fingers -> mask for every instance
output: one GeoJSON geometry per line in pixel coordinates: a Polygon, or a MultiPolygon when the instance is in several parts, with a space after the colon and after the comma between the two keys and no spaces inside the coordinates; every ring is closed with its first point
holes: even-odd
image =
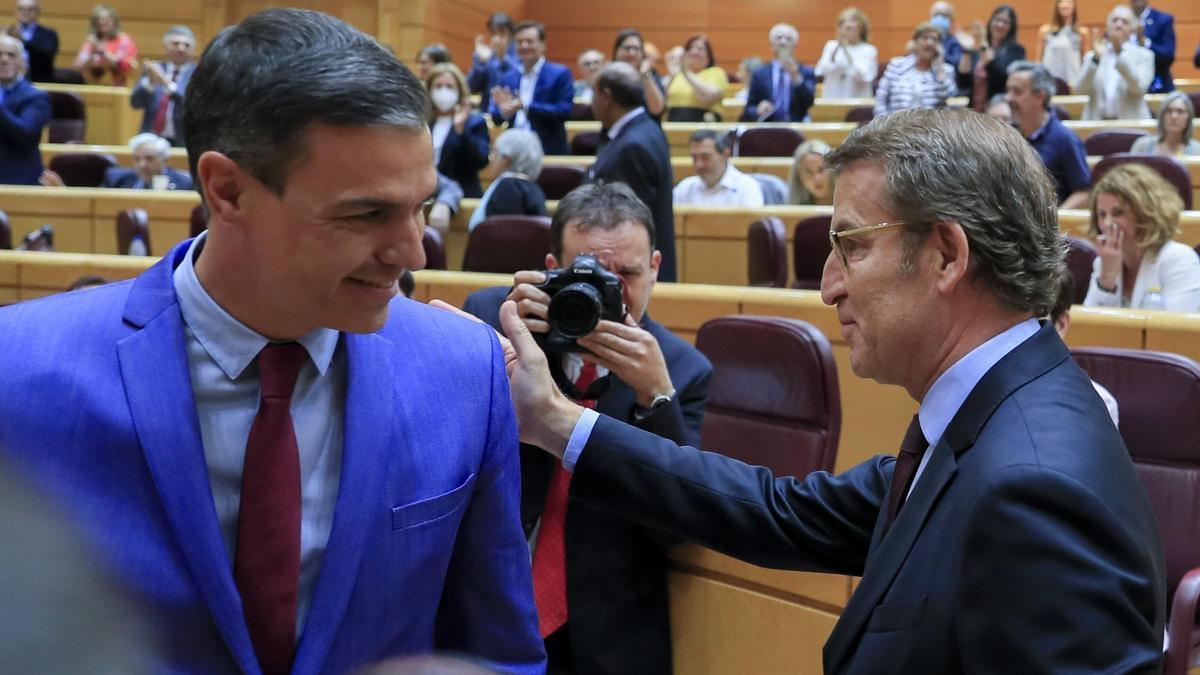
{"type": "Polygon", "coordinates": [[[506,300],[502,305],[500,311],[501,324],[514,349],[517,360],[520,366],[527,369],[538,367],[545,362],[544,354],[534,339],[529,329],[518,315],[516,303],[506,300]]]}

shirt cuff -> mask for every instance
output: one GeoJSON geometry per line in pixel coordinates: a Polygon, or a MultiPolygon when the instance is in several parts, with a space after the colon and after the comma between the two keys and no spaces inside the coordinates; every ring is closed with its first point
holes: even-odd
{"type": "Polygon", "coordinates": [[[573,472],[579,457],[587,443],[595,423],[599,418],[599,414],[593,409],[585,408],[582,413],[573,430],[562,458],[563,468],[569,472],[573,472]]]}

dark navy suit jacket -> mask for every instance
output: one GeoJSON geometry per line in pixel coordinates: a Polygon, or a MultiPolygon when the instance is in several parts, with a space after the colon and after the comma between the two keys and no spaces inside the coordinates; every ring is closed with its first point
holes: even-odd
{"type": "Polygon", "coordinates": [[[863,576],[824,648],[826,673],[1099,672],[1156,672],[1161,666],[1166,599],[1164,558],[1155,517],[1120,436],[1086,375],[1076,366],[1050,324],[998,362],[975,387],[935,445],[922,474],[889,530],[884,523],[895,459],[889,455],[873,458],[837,476],[818,471],[804,479],[773,477],[768,469],[678,445],[603,416],[598,420],[575,468],[571,497],[761,566],[863,576]]]}
{"type": "Polygon", "coordinates": [[[48,94],[33,87],[28,80],[20,79],[11,90],[5,93],[4,101],[0,106],[0,184],[15,184],[36,185],[43,169],[39,145],[42,132],[51,115],[51,109],[48,94]]]}
{"type": "MultiPolygon", "coordinates": [[[[567,140],[565,125],[572,111],[574,93],[572,75],[568,67],[545,60],[537,80],[530,105],[524,111],[533,130],[541,141],[544,155],[570,155],[570,150],[567,140]]],[[[508,87],[519,97],[521,69],[516,68],[500,76],[499,86],[508,87]]],[[[496,125],[511,124],[513,120],[507,120],[502,117],[496,104],[492,100],[489,110],[496,125]]]]}
{"type": "MultiPolygon", "coordinates": [[[[800,78],[792,83],[788,111],[776,110],[764,121],[777,122],[803,122],[814,102],[816,79],[814,71],[803,64],[798,64],[798,71],[800,78]]],[[[753,70],[747,96],[747,103],[742,116],[743,121],[753,121],[757,119],[757,107],[762,100],[774,101],[775,84],[772,80],[772,62],[753,70]]]]}
{"type": "MultiPolygon", "coordinates": [[[[134,169],[118,167],[112,167],[106,170],[103,181],[99,187],[133,189],[149,189],[153,185],[144,185],[134,169]]],[[[168,167],[165,172],[169,179],[168,189],[175,190],[193,190],[193,181],[189,173],[168,167]]]]}
{"type": "Polygon", "coordinates": [[[490,141],[486,120],[480,115],[473,113],[468,116],[462,135],[451,128],[444,142],[437,168],[438,172],[457,182],[463,188],[464,198],[478,198],[483,195],[478,172],[488,165],[490,141]]]}
{"type": "Polygon", "coordinates": [[[29,59],[29,67],[28,74],[30,79],[36,82],[54,82],[54,60],[59,48],[59,42],[57,32],[38,23],[35,27],[30,40],[24,43],[29,59]]]}
{"type": "Polygon", "coordinates": [[[1172,91],[1175,89],[1170,68],[1175,59],[1176,41],[1173,15],[1150,7],[1146,20],[1143,23],[1143,33],[1149,42],[1149,48],[1153,51],[1155,58],[1155,77],[1147,93],[1160,93],[1172,91]]]}

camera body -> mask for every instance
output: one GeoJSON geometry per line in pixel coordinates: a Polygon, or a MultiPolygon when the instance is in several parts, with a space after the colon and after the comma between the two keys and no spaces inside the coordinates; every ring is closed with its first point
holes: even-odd
{"type": "Polygon", "coordinates": [[[550,353],[587,351],[577,344],[577,339],[593,331],[600,320],[622,321],[624,317],[623,287],[620,277],[606,269],[592,254],[580,254],[567,267],[546,271],[546,281],[537,287],[551,297],[548,312],[549,332],[539,337],[543,350],[550,353]]]}

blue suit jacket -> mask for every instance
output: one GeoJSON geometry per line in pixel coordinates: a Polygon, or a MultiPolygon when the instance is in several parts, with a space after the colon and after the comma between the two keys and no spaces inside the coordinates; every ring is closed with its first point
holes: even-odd
{"type": "MultiPolygon", "coordinates": [[[[798,64],[799,80],[792,83],[788,111],[776,110],[764,121],[775,122],[803,122],[814,101],[816,81],[815,72],[802,64],[798,64]]],[[[742,115],[743,121],[753,121],[757,119],[757,106],[762,100],[774,101],[775,84],[772,80],[772,62],[753,70],[747,96],[747,103],[742,115]]]]}
{"type": "Polygon", "coordinates": [[[437,166],[438,172],[457,182],[461,187],[466,198],[478,198],[482,196],[482,189],[478,173],[488,165],[490,142],[486,120],[480,115],[473,113],[468,116],[462,135],[451,128],[444,142],[437,166]]]}
{"type": "Polygon", "coordinates": [[[1051,325],[1046,326],[995,365],[974,388],[930,453],[929,461],[890,530],[884,522],[895,458],[879,456],[836,476],[817,471],[804,479],[774,478],[767,469],[674,444],[601,415],[577,463],[570,496],[761,566],[863,575],[824,648],[826,673],[1097,672],[1155,672],[1161,665],[1166,600],[1164,559],[1156,520],[1125,447],[1086,375],[1076,366],[1051,325]]]}
{"type": "MultiPolygon", "coordinates": [[[[148,76],[143,76],[134,87],[130,97],[130,106],[136,109],[145,109],[140,131],[144,133],[153,131],[153,125],[156,118],[160,101],[165,89],[160,85],[150,87],[148,76]]],[[[169,139],[173,146],[180,147],[185,146],[185,134],[182,121],[187,88],[196,63],[187,63],[181,69],[176,82],[176,92],[170,97],[175,106],[172,110],[172,123],[175,136],[169,139]]],[[[167,63],[159,63],[165,68],[167,63]]]]}
{"type": "MultiPolygon", "coordinates": [[[[533,130],[541,139],[544,155],[570,155],[570,150],[567,140],[565,125],[572,111],[574,90],[570,68],[546,60],[541,70],[534,89],[531,103],[525,111],[533,130]]],[[[519,96],[521,69],[517,68],[505,73],[500,77],[499,86],[507,87],[519,96]]],[[[511,124],[512,120],[506,120],[501,115],[493,100],[489,109],[496,125],[511,124]]]]}
{"type": "MultiPolygon", "coordinates": [[[[135,189],[147,189],[153,186],[141,185],[141,180],[133,168],[111,167],[106,170],[100,187],[112,188],[135,189]]],[[[165,174],[170,180],[168,189],[175,190],[193,190],[193,180],[187,172],[167,167],[165,174]]]]}
{"type": "Polygon", "coordinates": [[[1151,8],[1143,25],[1143,33],[1150,43],[1149,48],[1153,51],[1155,58],[1155,76],[1147,93],[1160,93],[1173,91],[1175,87],[1170,69],[1175,59],[1176,41],[1173,15],[1151,8]]]}
{"type": "MultiPolygon", "coordinates": [[[[532,601],[528,551],[519,524],[517,438],[501,353],[492,330],[398,297],[386,326],[376,334],[343,334],[348,366],[342,473],[331,531],[296,657],[293,673],[342,673],[387,656],[449,650],[478,655],[503,672],[542,673],[544,656],[532,601]]],[[[163,649],[153,671],[204,673],[259,672],[215,512],[189,377],[183,324],[172,281],[173,268],[186,250],[187,241],[135,280],[14,305],[0,310],[0,369],[7,383],[0,390],[0,450],[22,466],[91,540],[158,629],[163,649]]]]}
{"type": "Polygon", "coordinates": [[[26,79],[19,80],[11,91],[6,92],[4,100],[0,107],[0,184],[15,184],[36,185],[43,169],[39,144],[43,128],[50,119],[51,109],[48,94],[35,88],[26,79]]]}

